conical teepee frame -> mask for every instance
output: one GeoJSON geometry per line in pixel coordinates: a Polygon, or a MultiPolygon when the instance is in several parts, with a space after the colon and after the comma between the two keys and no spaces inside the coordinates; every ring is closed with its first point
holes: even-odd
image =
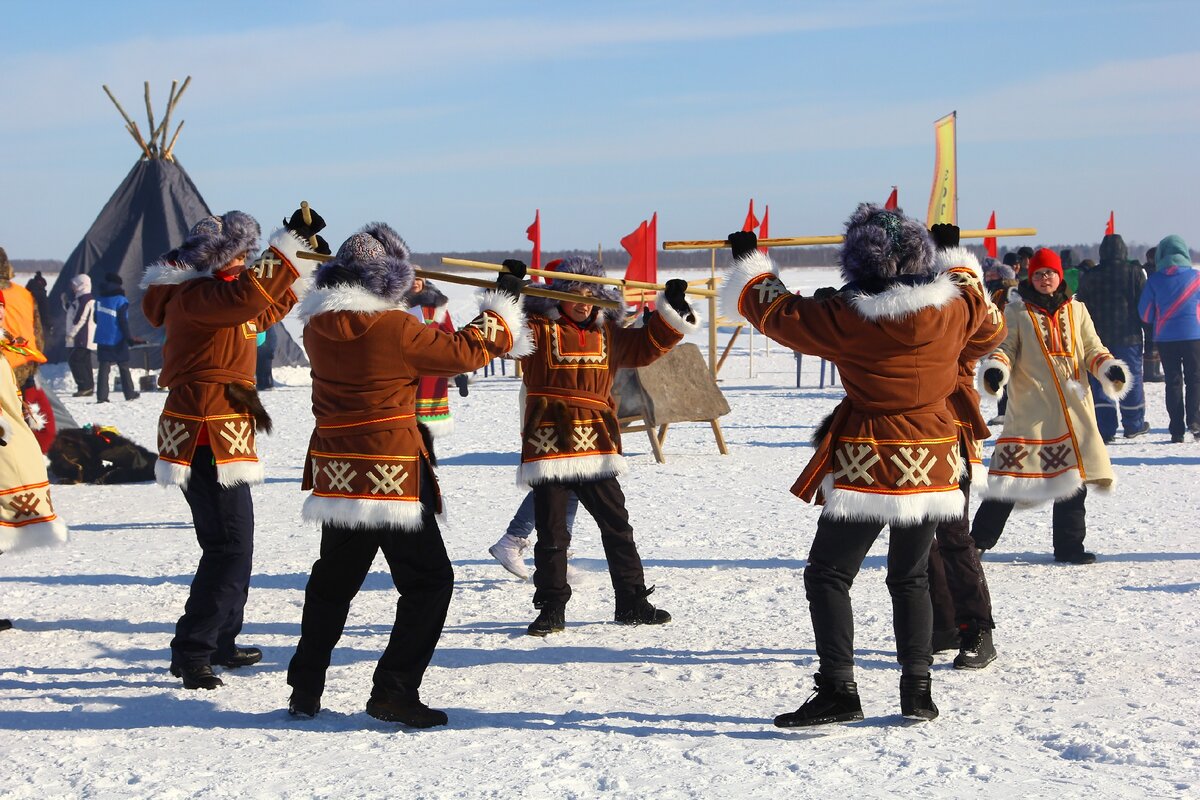
{"type": "Polygon", "coordinates": [[[150,84],[147,80],[144,84],[144,94],[150,135],[148,143],[144,138],[136,122],[132,120],[115,97],[107,85],[101,86],[126,122],[126,129],[141,149],[145,160],[161,159],[174,162],[173,151],[184,121],[180,121],[169,141],[167,137],[171,115],[190,82],[192,77],[188,76],[180,87],[179,82],[173,79],[167,103],[167,109],[160,123],[156,127],[150,96],[150,84]]]}

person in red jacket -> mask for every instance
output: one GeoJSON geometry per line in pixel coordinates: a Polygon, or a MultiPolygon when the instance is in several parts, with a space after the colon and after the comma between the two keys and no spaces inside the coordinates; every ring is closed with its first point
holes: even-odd
{"type": "Polygon", "coordinates": [[[237,646],[235,639],[241,629],[252,567],[254,519],[250,485],[263,481],[263,469],[255,450],[255,430],[270,431],[270,421],[255,392],[255,348],[258,329],[279,321],[298,300],[290,287],[297,278],[296,255],[310,250],[307,241],[325,224],[316,214],[305,224],[300,210],[271,238],[270,246],[248,264],[260,238],[259,224],[248,214],[232,210],[224,215],[206,217],[194,225],[183,243],[146,269],[142,282],[144,315],[153,326],[166,329],[159,385],[169,391],[159,419],[156,477],[161,486],[180,486],[190,508],[202,554],[184,611],[171,644],[171,672],[189,689],[213,689],[224,684],[212,671],[212,664],[233,668],[257,663],[263,656],[258,648],[237,646]]]}

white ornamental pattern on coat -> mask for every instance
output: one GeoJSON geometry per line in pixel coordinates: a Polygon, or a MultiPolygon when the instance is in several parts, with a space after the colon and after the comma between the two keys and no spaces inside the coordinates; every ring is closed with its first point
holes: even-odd
{"type": "Polygon", "coordinates": [[[250,268],[258,280],[271,279],[276,268],[282,266],[282,260],[271,251],[266,251],[256,260],[250,268]]]}
{"type": "Polygon", "coordinates": [[[224,423],[226,430],[220,431],[221,435],[229,444],[229,451],[231,455],[246,454],[251,454],[250,439],[253,432],[250,423],[245,420],[239,421],[228,421],[224,423]]]}
{"type": "Polygon", "coordinates": [[[365,475],[374,485],[370,490],[371,495],[386,494],[395,494],[399,496],[403,495],[402,486],[403,482],[407,480],[408,474],[402,465],[389,465],[376,463],[373,468],[380,473],[378,477],[369,470],[365,475]]]}
{"type": "Polygon", "coordinates": [[[560,339],[561,333],[561,327],[553,326],[550,335],[551,355],[554,363],[586,364],[591,363],[601,364],[607,362],[607,334],[601,329],[599,337],[599,352],[595,354],[567,354],[562,351],[560,339]]]}
{"type": "Polygon", "coordinates": [[[181,422],[173,422],[169,419],[161,419],[159,427],[160,452],[174,456],[179,455],[179,448],[190,436],[186,429],[186,425],[181,422]]]}
{"type": "Polygon", "coordinates": [[[497,340],[497,336],[505,329],[494,315],[485,313],[470,322],[466,327],[474,328],[480,331],[489,342],[495,344],[497,340]]]}
{"type": "Polygon", "coordinates": [[[769,304],[779,296],[787,291],[779,278],[772,276],[755,285],[754,288],[758,293],[758,297],[759,303],[765,305],[769,304]]]}
{"type": "Polygon", "coordinates": [[[539,428],[533,432],[530,438],[530,443],[536,450],[538,454],[547,454],[560,452],[558,447],[557,436],[554,430],[550,428],[539,428]]]}
{"type": "Polygon", "coordinates": [[[938,463],[937,456],[931,455],[927,448],[899,447],[898,454],[891,454],[890,459],[900,470],[902,474],[897,482],[897,486],[903,486],[910,483],[915,486],[923,485],[928,486],[932,483],[930,476],[931,469],[938,463]]]}
{"type": "Polygon", "coordinates": [[[864,483],[869,485],[875,482],[874,478],[867,471],[882,460],[870,444],[863,444],[857,447],[853,444],[846,444],[840,450],[836,451],[835,455],[840,467],[832,476],[835,481],[843,477],[852,483],[861,479],[864,483]]]}
{"type": "Polygon", "coordinates": [[[598,432],[593,427],[584,425],[575,425],[573,432],[573,449],[578,452],[597,449],[598,432]]]}
{"type": "Polygon", "coordinates": [[[350,462],[329,461],[322,469],[329,481],[329,490],[352,492],[352,486],[350,482],[358,473],[353,470],[350,462]]]}

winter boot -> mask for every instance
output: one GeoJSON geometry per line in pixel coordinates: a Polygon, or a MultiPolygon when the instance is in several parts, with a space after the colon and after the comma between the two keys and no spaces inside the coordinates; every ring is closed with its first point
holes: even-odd
{"type": "Polygon", "coordinates": [[[223,681],[214,674],[210,664],[200,664],[202,665],[179,666],[171,666],[172,674],[182,678],[184,688],[191,690],[199,689],[212,690],[224,685],[223,681]]]}
{"type": "Polygon", "coordinates": [[[797,711],[781,714],[774,719],[774,726],[782,728],[803,727],[842,722],[858,721],[864,719],[856,682],[831,680],[818,673],[814,677],[814,692],[797,711]]]}
{"type": "Polygon", "coordinates": [[[493,545],[487,550],[500,564],[507,571],[523,580],[529,580],[529,573],[523,558],[523,552],[529,545],[528,539],[519,537],[506,533],[493,545]]]}
{"type": "Polygon", "coordinates": [[[1082,551],[1076,554],[1060,556],[1055,554],[1054,561],[1061,563],[1066,563],[1074,565],[1087,565],[1094,564],[1097,559],[1096,555],[1087,551],[1082,551]]]}
{"type": "Polygon", "coordinates": [[[900,681],[900,690],[901,712],[905,718],[915,720],[931,720],[937,717],[939,712],[931,697],[931,679],[929,675],[919,676],[902,675],[900,681]]]}
{"type": "Polygon", "coordinates": [[[955,650],[960,648],[960,634],[959,630],[955,628],[943,630],[934,630],[932,635],[931,652],[935,654],[955,650]]]}
{"type": "Polygon", "coordinates": [[[233,653],[227,657],[213,659],[213,663],[226,668],[235,668],[252,665],[261,661],[263,654],[260,648],[252,647],[248,647],[244,648],[235,646],[233,653]]]}
{"type": "Polygon", "coordinates": [[[980,669],[984,668],[994,661],[997,655],[993,643],[992,630],[975,625],[964,626],[960,652],[955,658],[953,663],[954,669],[980,669]]]}
{"type": "Polygon", "coordinates": [[[618,596],[616,600],[616,607],[614,621],[619,624],[628,625],[638,625],[642,624],[655,625],[664,624],[671,621],[671,616],[667,611],[655,608],[646,598],[655,591],[655,586],[650,588],[638,587],[633,595],[618,596]]]}
{"type": "Polygon", "coordinates": [[[420,701],[418,692],[414,690],[406,690],[398,692],[386,691],[376,688],[366,704],[366,713],[376,719],[389,722],[398,722],[409,727],[423,729],[447,724],[449,718],[443,711],[432,709],[420,701]]]}
{"type": "Polygon", "coordinates": [[[293,716],[302,716],[310,718],[314,718],[321,708],[319,696],[312,695],[298,689],[293,689],[288,706],[288,713],[293,716]]]}
{"type": "Polygon", "coordinates": [[[527,635],[543,637],[555,632],[562,632],[565,628],[565,608],[560,605],[545,605],[540,610],[538,617],[528,626],[527,635]]]}
{"type": "Polygon", "coordinates": [[[1149,422],[1144,422],[1140,428],[1131,431],[1127,431],[1123,434],[1124,438],[1129,439],[1135,438],[1144,435],[1150,431],[1150,426],[1149,422]]]}
{"type": "Polygon", "coordinates": [[[8,630],[12,628],[13,624],[11,620],[7,619],[0,619],[0,631],[8,630]]]}

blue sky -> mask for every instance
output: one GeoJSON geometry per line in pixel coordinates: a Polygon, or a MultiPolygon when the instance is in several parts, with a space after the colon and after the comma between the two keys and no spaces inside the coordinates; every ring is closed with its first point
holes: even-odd
{"type": "Polygon", "coordinates": [[[1192,2],[662,2],[211,2],[31,3],[0,0],[0,241],[14,258],[65,258],[139,155],[100,85],[107,83],[144,130],[143,80],[150,80],[157,114],[161,114],[172,79],[194,78],[175,118],[187,120],[175,152],[214,210],[243,209],[269,228],[304,198],[327,217],[334,244],[368,221],[385,220],[417,250],[525,248],[524,230],[540,207],[546,249],[609,247],[657,210],[660,239],[718,238],[739,227],[750,198],[771,208],[771,233],[780,236],[837,233],[857,201],[882,200],[897,183],[903,208],[923,219],[931,186],[934,119],[957,109],[960,224],[981,228],[994,208],[1001,226],[1035,226],[1045,242],[1096,242],[1111,208],[1127,241],[1154,242],[1169,232],[1200,243],[1200,44],[1200,3],[1192,2]]]}

